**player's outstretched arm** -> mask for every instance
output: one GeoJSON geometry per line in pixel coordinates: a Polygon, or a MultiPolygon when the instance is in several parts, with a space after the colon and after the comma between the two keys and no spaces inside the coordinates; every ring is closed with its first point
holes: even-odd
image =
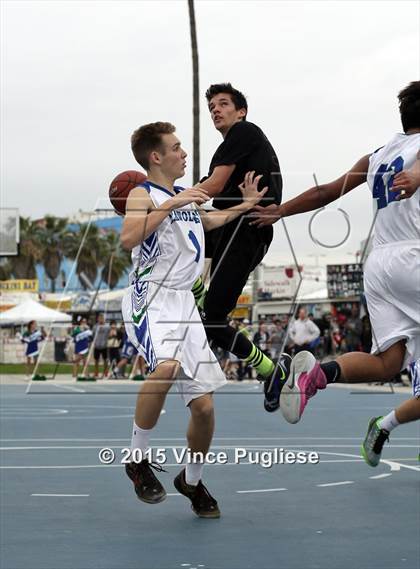
{"type": "Polygon", "coordinates": [[[166,201],[157,209],[154,205],[149,195],[145,189],[140,187],[132,190],[129,195],[126,205],[126,212],[121,233],[121,241],[123,248],[130,250],[139,245],[153,233],[172,210],[179,208],[194,202],[200,205],[209,199],[209,197],[206,192],[198,188],[192,188],[179,193],[166,201]]]}
{"type": "Polygon", "coordinates": [[[258,183],[262,176],[262,175],[255,176],[255,171],[246,173],[243,183],[239,187],[242,193],[243,201],[239,204],[228,209],[209,212],[204,210],[200,210],[203,226],[205,231],[209,231],[232,221],[239,216],[253,209],[266,193],[269,187],[264,188],[260,191],[258,191],[258,183]]]}
{"type": "Polygon", "coordinates": [[[349,171],[337,179],[331,182],[317,186],[312,187],[298,196],[280,205],[270,205],[266,207],[256,206],[255,211],[250,214],[254,219],[251,224],[260,227],[273,224],[282,217],[286,217],[315,210],[325,206],[362,184],[366,181],[370,155],[366,155],[359,160],[349,171]]]}

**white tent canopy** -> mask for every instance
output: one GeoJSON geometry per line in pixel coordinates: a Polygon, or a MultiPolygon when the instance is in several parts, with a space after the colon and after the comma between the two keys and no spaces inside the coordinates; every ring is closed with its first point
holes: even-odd
{"type": "Polygon", "coordinates": [[[26,324],[33,320],[40,324],[46,324],[57,325],[70,323],[73,318],[69,315],[59,311],[51,309],[33,300],[29,299],[14,307],[4,312],[0,313],[0,324],[16,324],[14,325],[26,324]]]}

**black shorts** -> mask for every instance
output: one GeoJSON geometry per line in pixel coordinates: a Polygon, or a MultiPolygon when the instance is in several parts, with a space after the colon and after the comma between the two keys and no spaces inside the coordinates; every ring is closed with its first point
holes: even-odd
{"type": "Polygon", "coordinates": [[[119,359],[119,353],[120,351],[118,347],[111,347],[113,348],[108,348],[108,357],[110,361],[118,361],[119,359]]]}
{"type": "Polygon", "coordinates": [[[250,274],[264,257],[272,240],[273,234],[273,229],[271,225],[258,230],[255,226],[249,226],[250,218],[242,217],[218,229],[206,233],[206,257],[212,257],[211,274],[211,282],[205,298],[204,311],[209,322],[223,320],[233,310],[250,274]]]}
{"type": "Polygon", "coordinates": [[[97,361],[102,357],[103,361],[107,361],[108,357],[107,350],[107,348],[94,348],[94,360],[97,361]]]}

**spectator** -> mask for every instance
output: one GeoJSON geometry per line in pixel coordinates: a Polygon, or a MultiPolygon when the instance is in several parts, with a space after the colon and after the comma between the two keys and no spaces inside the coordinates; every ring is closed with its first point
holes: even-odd
{"type": "Polygon", "coordinates": [[[40,332],[37,328],[37,323],[35,320],[31,320],[27,325],[27,329],[24,333],[20,338],[21,342],[26,344],[26,349],[25,353],[26,359],[27,377],[31,378],[38,359],[39,353],[38,343],[44,340],[45,336],[45,333],[42,328],[40,332]]]}
{"type": "Polygon", "coordinates": [[[86,318],[82,317],[79,324],[76,324],[71,332],[71,336],[74,342],[73,376],[73,380],[77,378],[79,365],[82,361],[84,367],[89,350],[89,344],[92,339],[92,332],[89,328],[86,318]]]}
{"type": "Polygon", "coordinates": [[[255,334],[253,340],[254,343],[266,356],[270,357],[269,350],[269,334],[267,330],[267,326],[265,322],[260,322],[258,331],[255,334]]]}
{"type": "Polygon", "coordinates": [[[357,351],[360,349],[362,329],[362,322],[359,316],[359,309],[357,305],[353,305],[351,310],[351,314],[348,318],[344,325],[345,337],[346,348],[347,352],[357,351]]]}
{"type": "Polygon", "coordinates": [[[107,342],[107,355],[108,361],[112,368],[116,365],[120,358],[120,349],[122,341],[122,331],[118,328],[115,320],[111,320],[110,324],[107,342]]]}
{"type": "Polygon", "coordinates": [[[106,377],[108,373],[108,363],[107,344],[110,327],[105,321],[105,318],[103,314],[98,315],[97,323],[93,329],[94,354],[95,366],[95,370],[94,372],[95,378],[99,378],[99,361],[102,356],[104,364],[104,368],[102,377],[106,377]]]}
{"type": "Polygon", "coordinates": [[[223,370],[227,379],[230,380],[237,380],[238,374],[239,358],[234,354],[229,352],[228,351],[223,370]]]}
{"type": "Polygon", "coordinates": [[[331,334],[332,350],[332,354],[335,355],[336,353],[341,351],[342,342],[343,338],[339,323],[337,318],[333,317],[331,321],[331,334]]]}
{"type": "Polygon", "coordinates": [[[277,361],[283,351],[284,346],[286,337],[286,331],[283,326],[280,320],[277,318],[274,322],[274,328],[270,338],[271,358],[273,361],[277,361]]]}
{"type": "Polygon", "coordinates": [[[298,317],[290,326],[289,334],[295,353],[305,350],[313,352],[315,346],[314,342],[319,339],[320,331],[316,324],[307,317],[307,312],[305,308],[300,308],[299,310],[298,317]]]}
{"type": "Polygon", "coordinates": [[[131,375],[135,375],[138,368],[139,374],[144,378],[146,374],[146,364],[144,358],[137,354],[135,347],[129,340],[124,328],[124,324],[123,323],[121,328],[122,340],[122,345],[121,358],[118,362],[117,366],[115,366],[112,372],[112,377],[116,379],[125,377],[124,371],[127,364],[132,363],[131,375]]]}

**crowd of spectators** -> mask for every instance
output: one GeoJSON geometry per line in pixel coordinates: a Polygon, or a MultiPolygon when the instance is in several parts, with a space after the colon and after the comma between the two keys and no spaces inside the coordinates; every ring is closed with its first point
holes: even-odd
{"type": "MultiPolygon", "coordinates": [[[[276,360],[281,352],[287,352],[292,356],[303,350],[307,350],[313,353],[317,359],[322,359],[353,351],[363,351],[369,353],[372,345],[371,327],[368,315],[360,316],[358,304],[354,304],[351,308],[325,313],[319,318],[314,318],[313,314],[307,312],[306,307],[300,307],[295,318],[285,314],[261,319],[254,326],[247,320],[232,320],[231,325],[237,328],[239,333],[246,333],[255,344],[269,357],[276,360]]],[[[218,355],[222,366],[228,378],[241,380],[247,377],[252,377],[252,370],[227,352],[219,350],[218,355]]]]}
{"type": "MultiPolygon", "coordinates": [[[[281,352],[286,352],[293,356],[301,350],[309,350],[319,359],[351,351],[363,351],[370,352],[371,344],[371,332],[369,319],[367,315],[360,319],[358,305],[353,305],[352,309],[334,313],[325,313],[321,318],[317,319],[303,307],[299,308],[296,318],[291,318],[286,314],[265,318],[254,324],[245,319],[233,319],[230,324],[241,333],[245,334],[269,357],[276,361],[281,352]]],[[[125,366],[132,360],[127,355],[131,351],[126,347],[127,340],[124,329],[124,324],[111,320],[108,324],[103,314],[99,314],[96,322],[91,328],[85,318],[81,318],[73,327],[70,335],[73,340],[73,375],[77,377],[80,363],[84,367],[90,352],[93,357],[95,377],[123,377],[125,366]],[[79,345],[78,338],[84,340],[79,345]]],[[[228,352],[217,349],[216,354],[228,379],[250,379],[254,377],[251,367],[228,352]]],[[[140,357],[141,373],[145,373],[144,360],[140,357]]]]}
{"type": "MultiPolygon", "coordinates": [[[[285,352],[293,356],[300,351],[307,350],[311,352],[320,360],[331,358],[343,353],[355,351],[371,352],[372,338],[370,321],[367,313],[360,317],[359,304],[353,304],[351,309],[333,310],[316,319],[304,306],[298,309],[296,316],[284,314],[263,318],[252,325],[248,319],[233,319],[230,323],[238,332],[246,335],[269,357],[276,361],[281,353],[285,352]]],[[[124,324],[111,320],[108,324],[103,314],[99,314],[94,325],[90,325],[85,317],[80,317],[69,332],[66,352],[67,358],[73,362],[73,376],[77,377],[80,370],[85,371],[89,362],[94,363],[94,377],[124,377],[127,365],[136,363],[139,373],[144,376],[147,371],[144,359],[136,356],[135,348],[129,342],[124,329],[124,324]]],[[[229,352],[216,348],[216,354],[228,379],[239,380],[256,378],[252,368],[229,352]]],[[[400,375],[395,381],[401,381],[400,375]]]]}
{"type": "Polygon", "coordinates": [[[67,356],[73,363],[73,377],[78,377],[80,370],[83,375],[88,375],[88,364],[93,362],[94,366],[93,374],[95,378],[104,378],[111,377],[117,379],[125,376],[126,365],[133,364],[131,375],[137,371],[144,376],[145,372],[145,363],[143,358],[137,356],[135,349],[129,341],[125,332],[123,323],[112,320],[108,323],[104,315],[98,314],[95,325],[91,326],[85,317],[80,317],[72,327],[67,337],[68,342],[66,352],[67,356]]]}

